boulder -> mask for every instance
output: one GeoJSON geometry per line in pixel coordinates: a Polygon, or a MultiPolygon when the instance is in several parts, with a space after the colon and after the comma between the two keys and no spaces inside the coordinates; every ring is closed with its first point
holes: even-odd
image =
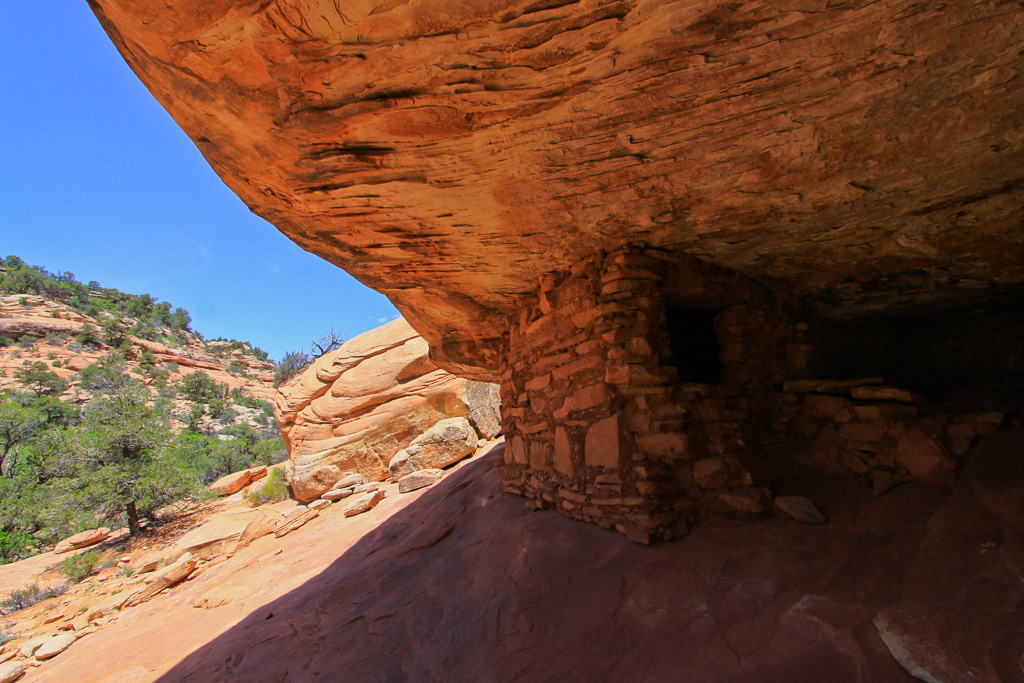
{"type": "Polygon", "coordinates": [[[153,581],[143,588],[129,595],[121,605],[121,609],[132,607],[147,601],[164,590],[173,586],[188,577],[195,568],[198,560],[189,553],[185,553],[177,561],[161,570],[153,577],[153,581]]]}
{"type": "Polygon", "coordinates": [[[232,473],[224,476],[214,482],[210,485],[210,489],[218,493],[222,498],[236,493],[242,490],[251,480],[251,475],[250,470],[243,470],[243,471],[232,473]]]}
{"type": "Polygon", "coordinates": [[[274,533],[277,538],[280,538],[299,528],[319,515],[319,510],[314,508],[305,508],[299,514],[294,514],[288,518],[288,521],[278,526],[274,533]]]}
{"type": "Polygon", "coordinates": [[[394,455],[438,422],[455,417],[477,425],[483,435],[491,435],[499,428],[497,387],[456,377],[441,369],[429,358],[427,342],[402,318],[358,336],[315,361],[308,369],[280,388],[274,410],[293,464],[291,482],[294,495],[303,502],[315,499],[356,474],[373,481],[388,477],[388,466],[394,455]]]}
{"type": "Polygon", "coordinates": [[[32,638],[22,645],[19,651],[19,655],[24,658],[28,658],[34,656],[35,653],[44,643],[47,637],[43,636],[32,638]]]}
{"type": "Polygon", "coordinates": [[[359,473],[351,473],[342,477],[331,489],[340,489],[358,486],[367,483],[367,478],[363,475],[359,473]]]}
{"type": "Polygon", "coordinates": [[[385,490],[379,490],[363,495],[349,503],[344,513],[345,517],[351,517],[360,514],[369,510],[376,506],[385,496],[385,490]]]}
{"type": "Polygon", "coordinates": [[[270,513],[257,509],[235,514],[218,515],[199,527],[188,532],[177,541],[171,549],[170,556],[177,557],[185,553],[190,553],[198,559],[209,559],[219,554],[236,552],[256,539],[274,530],[276,522],[270,513]]]}
{"type": "Polygon", "coordinates": [[[828,520],[808,498],[801,496],[781,496],[774,499],[775,505],[782,511],[797,521],[808,524],[825,524],[828,520]]]}
{"type": "Polygon", "coordinates": [[[25,674],[25,665],[21,662],[16,662],[13,661],[0,664],[0,683],[12,683],[20,679],[25,674]]]}
{"type": "Polygon", "coordinates": [[[39,660],[44,660],[49,659],[61,653],[77,641],[77,636],[73,633],[64,632],[56,634],[45,640],[41,646],[35,652],[35,657],[39,660]]]}
{"type": "Polygon", "coordinates": [[[444,475],[443,469],[426,469],[413,472],[402,477],[398,482],[398,489],[399,493],[407,493],[425,487],[432,485],[441,479],[444,475]]]}
{"type": "Polygon", "coordinates": [[[333,489],[321,495],[321,499],[333,502],[341,500],[353,495],[354,491],[354,487],[350,487],[342,489],[333,489]]]}
{"type": "Polygon", "coordinates": [[[402,449],[395,454],[388,464],[388,468],[390,475],[394,478],[399,479],[415,471],[410,461],[410,455],[407,449],[402,449]]]}
{"type": "Polygon", "coordinates": [[[956,461],[952,459],[939,441],[931,437],[919,428],[908,428],[899,439],[896,450],[896,460],[901,465],[915,478],[925,478],[954,471],[958,466],[956,461]]]}
{"type": "Polygon", "coordinates": [[[102,527],[97,529],[92,529],[80,532],[57,543],[54,548],[53,552],[57,554],[65,553],[75,549],[84,548],[98,543],[106,539],[110,534],[110,528],[102,527]]]}
{"type": "Polygon", "coordinates": [[[470,455],[475,451],[478,438],[477,434],[467,419],[462,417],[455,417],[439,421],[413,440],[405,450],[408,455],[408,465],[414,470],[432,469],[447,467],[470,455]]]}

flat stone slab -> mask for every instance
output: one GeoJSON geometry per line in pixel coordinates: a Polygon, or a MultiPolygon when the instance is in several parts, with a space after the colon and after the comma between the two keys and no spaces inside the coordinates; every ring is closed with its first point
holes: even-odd
{"type": "Polygon", "coordinates": [[[808,498],[801,496],[783,496],[775,498],[775,503],[778,508],[797,521],[808,524],[825,524],[828,520],[808,498]]]}
{"type": "Polygon", "coordinates": [[[399,493],[406,493],[432,485],[444,477],[444,471],[441,469],[434,468],[432,469],[420,470],[406,475],[401,478],[398,483],[398,487],[399,493]]]}

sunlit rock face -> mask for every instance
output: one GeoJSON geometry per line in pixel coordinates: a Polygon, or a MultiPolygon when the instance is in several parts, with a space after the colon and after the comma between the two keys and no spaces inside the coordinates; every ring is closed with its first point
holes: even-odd
{"type": "Polygon", "coordinates": [[[929,3],[906,0],[619,1],[513,0],[280,0],[89,0],[96,14],[129,64],[197,145],[220,176],[253,209],[297,242],[387,295],[427,340],[436,363],[463,376],[496,381],[506,349],[509,316],[536,304],[540,278],[632,241],[671,253],[685,253],[778,288],[834,317],[956,302],[1024,281],[1024,94],[1019,75],[1024,9],[1019,3],[981,0],[929,3]]]}
{"type": "Polygon", "coordinates": [[[356,473],[374,481],[388,476],[388,464],[398,452],[443,420],[461,418],[472,441],[467,452],[474,451],[478,437],[493,438],[500,430],[497,386],[460,378],[445,371],[428,358],[428,344],[401,318],[357,336],[314,361],[309,367],[279,388],[274,412],[291,458],[290,482],[294,495],[305,502],[319,497],[346,476],[356,473]]]}

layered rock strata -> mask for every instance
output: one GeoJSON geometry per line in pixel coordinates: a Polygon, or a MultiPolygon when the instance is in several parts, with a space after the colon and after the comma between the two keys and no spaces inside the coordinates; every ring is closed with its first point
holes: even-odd
{"type": "Polygon", "coordinates": [[[309,0],[255,4],[241,0],[93,0],[96,14],[131,66],[245,203],[297,242],[388,295],[426,341],[416,353],[386,344],[373,354],[390,354],[418,369],[362,389],[353,359],[327,361],[279,401],[279,418],[291,445],[299,496],[318,496],[347,470],[382,478],[389,455],[446,413],[425,397],[432,392],[453,395],[426,359],[469,379],[501,380],[509,447],[502,464],[503,488],[574,517],[616,528],[638,541],[677,536],[705,514],[758,515],[769,509],[766,483],[787,453],[819,443],[829,466],[883,482],[955,472],[947,444],[956,432],[923,417],[854,410],[816,418],[819,409],[781,383],[812,378],[814,319],[841,321],[983,301],[999,291],[1024,288],[1024,92],[1018,75],[1024,7],[994,0],[923,4],[912,0],[689,2],[634,0],[337,3],[309,0]],[[417,415],[388,436],[377,428],[401,415],[417,415]]]}
{"type": "Polygon", "coordinates": [[[91,7],[126,60],[242,201],[294,240],[387,295],[431,345],[434,359],[456,373],[494,381],[504,353],[503,329],[494,322],[515,311],[542,274],[566,270],[599,248],[613,250],[631,239],[693,255],[758,279],[774,279],[832,312],[883,309],[924,302],[941,302],[1024,281],[1024,92],[1019,77],[1024,7],[1000,0],[960,0],[932,4],[909,0],[750,0],[738,2],[635,0],[354,1],[308,0],[92,0],[91,7]]]}
{"type": "Polygon", "coordinates": [[[355,472],[369,479],[378,480],[389,477],[388,466],[394,455],[442,420],[457,418],[467,422],[474,434],[473,445],[478,437],[494,437],[500,430],[498,387],[453,376],[428,358],[428,344],[402,318],[358,336],[318,360],[295,379],[280,388],[274,410],[292,460],[291,481],[293,491],[300,500],[309,501],[321,496],[347,475],[355,472]]]}

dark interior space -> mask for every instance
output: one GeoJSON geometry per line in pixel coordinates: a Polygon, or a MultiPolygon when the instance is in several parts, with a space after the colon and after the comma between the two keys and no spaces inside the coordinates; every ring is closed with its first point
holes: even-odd
{"type": "Polygon", "coordinates": [[[917,391],[936,404],[949,404],[949,408],[1020,410],[1024,405],[1024,291],[997,296],[980,304],[912,314],[840,322],[819,320],[812,326],[816,353],[813,363],[816,376],[834,378],[881,376],[885,382],[917,391]]]}
{"type": "Polygon", "coordinates": [[[666,303],[666,325],[670,338],[673,365],[678,369],[680,383],[720,384],[722,368],[719,356],[721,352],[718,338],[714,325],[714,319],[719,311],[711,310],[689,309],[666,303]]]}

